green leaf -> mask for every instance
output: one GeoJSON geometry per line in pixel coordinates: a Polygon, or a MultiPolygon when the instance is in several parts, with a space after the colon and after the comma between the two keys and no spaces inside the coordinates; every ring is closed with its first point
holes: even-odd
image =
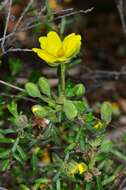
{"type": "Polygon", "coordinates": [[[17,150],[20,155],[22,159],[22,160],[26,161],[27,160],[27,156],[25,152],[24,151],[21,146],[17,145],[17,150]]]}
{"type": "Polygon", "coordinates": [[[77,109],[73,102],[70,100],[65,100],[64,103],[64,111],[66,115],[66,117],[70,120],[74,119],[77,115],[78,111],[77,113],[77,109]]]}
{"type": "Polygon", "coordinates": [[[104,102],[101,108],[101,116],[102,120],[104,120],[107,124],[110,123],[110,122],[112,118],[112,107],[110,103],[108,102],[104,102]]]}
{"type": "Polygon", "coordinates": [[[14,143],[16,141],[14,139],[10,138],[5,138],[1,137],[3,138],[0,137],[0,143],[14,143]]]}
{"type": "Polygon", "coordinates": [[[20,139],[18,137],[15,141],[14,145],[13,143],[12,152],[14,153],[16,151],[17,147],[18,144],[20,139]]]}
{"type": "Polygon", "coordinates": [[[35,171],[37,169],[38,159],[36,155],[32,155],[32,157],[31,162],[33,171],[35,171]]]}
{"type": "Polygon", "coordinates": [[[26,185],[22,184],[21,183],[20,190],[30,190],[26,185]]]}
{"type": "Polygon", "coordinates": [[[15,117],[17,117],[18,116],[17,105],[13,100],[8,106],[8,109],[11,114],[15,117]]]}
{"type": "Polygon", "coordinates": [[[21,164],[24,165],[24,163],[19,155],[15,153],[14,155],[13,153],[13,157],[21,164]]]}
{"type": "Polygon", "coordinates": [[[79,83],[80,84],[75,85],[73,89],[74,94],[77,96],[81,96],[85,94],[85,88],[83,84],[79,83]]]}
{"type": "Polygon", "coordinates": [[[1,149],[0,150],[0,158],[3,158],[1,159],[9,157],[11,150],[8,150],[7,148],[7,150],[3,148],[1,149]]]}
{"type": "Polygon", "coordinates": [[[107,139],[108,140],[103,140],[103,142],[101,144],[100,148],[101,152],[103,152],[107,153],[111,151],[112,149],[112,142],[111,141],[107,139]]]}
{"type": "Polygon", "coordinates": [[[35,185],[33,186],[33,190],[38,190],[38,189],[41,184],[45,184],[45,185],[49,183],[49,179],[45,178],[40,178],[36,180],[35,181],[35,185]]]}
{"type": "Polygon", "coordinates": [[[74,104],[77,109],[78,113],[83,113],[85,111],[86,107],[85,102],[83,101],[73,101],[74,104]]]}
{"type": "Polygon", "coordinates": [[[16,132],[12,129],[0,129],[0,134],[4,134],[2,135],[14,133],[16,132]]]}
{"type": "Polygon", "coordinates": [[[15,59],[9,58],[9,65],[11,72],[12,76],[15,76],[21,72],[23,68],[23,65],[20,59],[15,59]]]}
{"type": "Polygon", "coordinates": [[[72,82],[68,80],[69,81],[66,81],[65,91],[65,95],[68,97],[70,97],[74,96],[73,90],[74,86],[72,82]]]}
{"type": "Polygon", "coordinates": [[[72,150],[76,147],[76,143],[74,142],[72,143],[68,146],[65,148],[65,153],[66,153],[72,150]]]}
{"type": "Polygon", "coordinates": [[[59,131],[58,130],[54,125],[50,124],[47,128],[46,126],[46,131],[45,129],[44,135],[46,139],[50,138],[53,142],[58,143],[59,139],[59,134],[58,133],[59,131]]]}
{"type": "Polygon", "coordinates": [[[48,80],[44,77],[40,77],[38,82],[39,84],[40,89],[42,93],[50,97],[51,96],[51,92],[50,87],[48,80]]]}
{"type": "Polygon", "coordinates": [[[27,82],[25,86],[26,92],[27,92],[29,96],[36,98],[41,96],[40,92],[37,86],[38,85],[33,84],[35,83],[28,82],[28,84],[27,82]]]}
{"type": "Polygon", "coordinates": [[[8,170],[10,164],[10,160],[8,159],[6,159],[2,161],[1,165],[1,169],[4,173],[7,169],[8,170]]]}
{"type": "Polygon", "coordinates": [[[37,117],[45,117],[47,114],[47,110],[43,107],[39,105],[34,105],[33,107],[32,105],[32,110],[33,114],[37,117]]]}
{"type": "Polygon", "coordinates": [[[61,190],[61,184],[59,179],[57,179],[56,184],[56,190],[61,190]]]}

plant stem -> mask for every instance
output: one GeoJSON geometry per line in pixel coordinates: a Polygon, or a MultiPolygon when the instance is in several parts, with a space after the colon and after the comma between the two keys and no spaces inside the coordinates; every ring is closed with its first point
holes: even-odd
{"type": "Polygon", "coordinates": [[[65,96],[65,65],[63,62],[61,65],[61,74],[60,78],[61,76],[60,80],[61,78],[60,83],[60,96],[63,97],[65,96]]]}
{"type": "Polygon", "coordinates": [[[100,177],[98,175],[96,178],[97,188],[97,190],[103,190],[100,177]]]}
{"type": "Polygon", "coordinates": [[[92,187],[90,182],[87,182],[86,185],[85,190],[91,190],[92,187]]]}

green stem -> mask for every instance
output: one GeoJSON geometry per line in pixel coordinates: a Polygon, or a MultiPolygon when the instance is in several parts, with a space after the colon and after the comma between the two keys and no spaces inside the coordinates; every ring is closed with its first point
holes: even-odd
{"type": "Polygon", "coordinates": [[[46,103],[48,103],[50,106],[55,108],[56,105],[54,100],[51,99],[43,95],[42,96],[41,94],[40,99],[46,103]]]}
{"type": "Polygon", "coordinates": [[[86,185],[85,190],[91,190],[92,188],[92,186],[90,182],[87,182],[86,185]]]}
{"type": "Polygon", "coordinates": [[[100,177],[98,175],[96,178],[97,188],[97,190],[103,190],[103,189],[100,177]]]}
{"type": "Polygon", "coordinates": [[[63,62],[61,65],[61,70],[60,83],[60,96],[63,97],[65,96],[65,65],[63,62]]]}

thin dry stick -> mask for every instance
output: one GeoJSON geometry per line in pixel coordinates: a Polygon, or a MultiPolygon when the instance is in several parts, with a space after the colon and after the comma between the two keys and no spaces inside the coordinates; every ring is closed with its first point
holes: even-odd
{"type": "Polygon", "coordinates": [[[8,0],[4,0],[6,1],[1,2],[0,9],[1,10],[4,8],[2,7],[6,7],[5,6],[8,2],[8,0]]]}
{"type": "Polygon", "coordinates": [[[28,4],[22,13],[17,22],[15,26],[13,31],[11,32],[14,33],[15,33],[17,29],[23,18],[29,9],[31,5],[33,2],[33,0],[30,0],[28,4]]]}
{"type": "Polygon", "coordinates": [[[53,20],[57,20],[63,18],[63,17],[67,17],[75,15],[80,13],[84,13],[85,14],[92,11],[94,8],[95,7],[91,7],[90,9],[85,10],[73,11],[69,13],[59,16],[53,19],[53,20]]]}
{"type": "MultiPolygon", "coordinates": [[[[53,15],[61,14],[64,13],[64,15],[61,15],[56,17],[52,20],[49,21],[53,21],[54,19],[54,21],[62,18],[63,17],[68,16],[66,17],[81,13],[85,13],[85,14],[92,11],[94,8],[93,7],[89,9],[88,9],[84,11],[85,10],[73,11],[75,9],[72,8],[66,9],[59,11],[54,12],[53,15]]],[[[29,25],[26,26],[19,30],[18,29],[14,32],[17,32],[22,31],[20,32],[26,31],[42,24],[41,20],[40,22],[30,25],[30,22],[29,25]]],[[[6,39],[10,38],[11,37],[16,33],[13,32],[11,33],[7,35],[6,34],[6,39]]],[[[0,38],[0,41],[4,40],[3,39],[3,38],[4,37],[0,38]]],[[[44,7],[43,10],[44,12],[44,7]]]]}
{"type": "Polygon", "coordinates": [[[21,96],[21,95],[8,94],[4,93],[0,93],[0,96],[12,98],[16,98],[23,99],[23,100],[32,102],[37,103],[37,101],[31,98],[21,96]]]}
{"type": "Polygon", "coordinates": [[[5,52],[0,54],[0,56],[2,56],[8,53],[15,52],[32,52],[32,50],[31,49],[27,49],[17,48],[11,49],[13,48],[6,50],[5,52]]]}
{"type": "Polygon", "coordinates": [[[123,30],[126,35],[126,24],[123,11],[124,5],[123,4],[123,0],[118,0],[117,4],[117,8],[119,13],[122,25],[123,30]]]}
{"type": "MultiPolygon", "coordinates": [[[[65,13],[65,14],[55,17],[54,18],[49,20],[49,22],[58,20],[64,17],[67,17],[81,13],[84,13],[85,14],[92,11],[94,8],[93,7],[89,9],[84,11],[84,10],[75,11],[71,12],[73,9],[73,8],[68,9],[65,11],[66,10],[61,10],[61,13],[63,12],[65,13]],[[68,13],[66,13],[64,12],[68,12],[68,13]],[[69,12],[70,11],[70,14],[69,12]]],[[[40,22],[33,24],[29,26],[27,26],[21,29],[20,31],[26,31],[30,29],[35,28],[37,26],[41,25],[42,23],[40,19],[40,22]]],[[[60,12],[54,12],[53,15],[59,14],[60,12]]],[[[45,17],[46,19],[46,16],[45,17]]],[[[43,18],[44,20],[44,17],[43,18]]]]}
{"type": "Polygon", "coordinates": [[[8,13],[5,26],[3,37],[3,39],[1,45],[2,51],[5,52],[5,50],[4,45],[7,31],[9,19],[10,18],[11,10],[12,0],[9,1],[9,6],[8,13]]]}
{"type": "Polygon", "coordinates": [[[15,48],[13,49],[8,49],[5,53],[5,54],[11,52],[22,52],[20,51],[25,52],[32,52],[32,50],[30,49],[25,48],[27,49],[15,48]]]}
{"type": "Polygon", "coordinates": [[[126,178],[124,178],[124,179],[121,183],[118,190],[126,190],[126,188],[123,186],[126,185],[126,178]],[[123,189],[123,187],[124,187],[124,188],[123,189]]]}
{"type": "Polygon", "coordinates": [[[68,12],[74,11],[74,8],[66,8],[68,9],[63,9],[59,11],[56,11],[52,14],[55,15],[68,12]]]}
{"type": "Polygon", "coordinates": [[[38,15],[40,17],[45,10],[46,12],[46,6],[42,7],[41,8],[39,12],[38,15]]]}
{"type": "MultiPolygon", "coordinates": [[[[5,40],[9,38],[15,34],[13,33],[11,33],[5,36],[5,40]]],[[[0,43],[4,38],[3,36],[1,39],[0,37],[0,43]]]]}
{"type": "Polygon", "coordinates": [[[9,87],[17,90],[22,92],[26,92],[25,91],[24,89],[11,84],[4,81],[0,80],[0,83],[9,87]]]}
{"type": "MultiPolygon", "coordinates": [[[[21,15],[15,26],[13,31],[11,31],[13,32],[5,36],[5,39],[7,39],[13,36],[13,34],[14,36],[16,32],[24,31],[26,30],[22,30],[18,29],[18,27],[22,20],[24,16],[30,7],[33,1],[30,1],[25,9],[21,15]]],[[[42,7],[39,13],[38,12],[39,16],[40,17],[43,12],[44,12],[46,8],[44,5],[43,9],[42,7]]],[[[2,38],[4,37],[0,38],[0,42],[4,39],[2,38]]],[[[37,18],[38,20],[38,17],[37,18]]],[[[27,29],[27,26],[26,27],[27,29]]]]}

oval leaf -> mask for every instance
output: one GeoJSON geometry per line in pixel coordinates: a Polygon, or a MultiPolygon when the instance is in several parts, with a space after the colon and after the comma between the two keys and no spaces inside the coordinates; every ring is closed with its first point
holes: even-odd
{"type": "Polygon", "coordinates": [[[100,148],[101,152],[103,152],[107,153],[111,151],[112,149],[112,142],[109,140],[104,140],[101,144],[100,148]]]}
{"type": "Polygon", "coordinates": [[[37,86],[33,83],[29,82],[30,83],[26,83],[25,87],[26,91],[27,92],[29,96],[36,98],[36,97],[40,97],[41,95],[39,90],[37,86]]]}
{"type": "Polygon", "coordinates": [[[104,102],[101,108],[101,116],[102,120],[104,120],[107,124],[111,121],[112,115],[112,107],[110,103],[108,102],[104,102]]]}
{"type": "Polygon", "coordinates": [[[50,91],[50,87],[49,83],[47,79],[43,77],[39,78],[39,79],[38,83],[39,81],[39,86],[42,93],[50,97],[51,93],[50,91]]]}
{"type": "Polygon", "coordinates": [[[78,112],[77,113],[77,108],[76,107],[71,100],[65,100],[64,105],[64,111],[65,113],[67,118],[71,120],[75,118],[76,117],[78,112]]]}
{"type": "Polygon", "coordinates": [[[32,105],[32,110],[33,114],[37,117],[45,117],[47,113],[45,108],[39,105],[34,105],[33,107],[32,105]]]}
{"type": "Polygon", "coordinates": [[[84,85],[80,83],[80,84],[75,85],[75,87],[73,89],[74,94],[77,96],[81,96],[85,94],[85,89],[84,85]]]}

